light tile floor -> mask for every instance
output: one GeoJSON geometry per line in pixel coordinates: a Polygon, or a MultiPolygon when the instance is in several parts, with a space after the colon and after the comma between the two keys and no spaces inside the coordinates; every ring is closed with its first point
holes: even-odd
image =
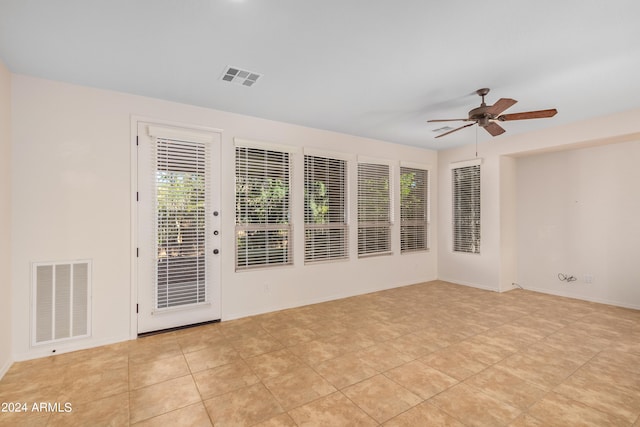
{"type": "Polygon", "coordinates": [[[640,426],[640,312],[599,304],[519,290],[501,294],[437,281],[142,338],[133,341],[14,364],[0,383],[0,402],[55,402],[71,404],[71,412],[0,413],[0,426],[254,426],[295,426],[299,425],[338,426],[640,426]]]}

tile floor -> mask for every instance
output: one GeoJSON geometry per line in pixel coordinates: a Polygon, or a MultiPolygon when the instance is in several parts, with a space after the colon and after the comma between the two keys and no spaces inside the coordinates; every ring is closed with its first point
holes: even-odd
{"type": "Polygon", "coordinates": [[[72,412],[0,413],[0,426],[13,426],[295,426],[299,425],[338,426],[640,426],[640,312],[621,308],[519,290],[501,294],[437,281],[143,338],[133,341],[15,364],[0,382],[0,402],[55,402],[71,404],[72,412]]]}

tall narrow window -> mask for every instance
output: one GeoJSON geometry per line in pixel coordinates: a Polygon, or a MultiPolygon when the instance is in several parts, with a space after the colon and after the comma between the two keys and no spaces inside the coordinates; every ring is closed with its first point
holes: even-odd
{"type": "Polygon", "coordinates": [[[236,270],[249,269],[249,268],[288,264],[292,264],[291,247],[290,198],[290,155],[286,152],[237,146],[236,151],[236,270]]]}
{"type": "Polygon", "coordinates": [[[429,227],[428,216],[428,170],[405,167],[400,167],[400,174],[401,193],[400,197],[401,219],[401,252],[417,251],[428,249],[428,231],[429,227]]]}
{"type": "Polygon", "coordinates": [[[358,163],[358,252],[359,256],[387,254],[391,252],[391,214],[390,191],[390,169],[388,165],[380,164],[358,163]]]}
{"type": "Polygon", "coordinates": [[[453,213],[453,250],[457,252],[474,253],[480,253],[481,224],[480,195],[480,164],[477,165],[467,166],[452,169],[453,205],[452,207],[453,213]]]}
{"type": "Polygon", "coordinates": [[[347,252],[346,191],[346,161],[335,159],[315,156],[305,155],[305,179],[304,183],[305,193],[305,262],[340,259],[347,258],[347,252]]]}
{"type": "Polygon", "coordinates": [[[160,309],[205,302],[206,298],[206,236],[205,231],[206,213],[206,185],[209,156],[206,144],[158,138],[155,148],[156,162],[155,174],[156,204],[157,261],[156,276],[156,308],[160,309]]]}

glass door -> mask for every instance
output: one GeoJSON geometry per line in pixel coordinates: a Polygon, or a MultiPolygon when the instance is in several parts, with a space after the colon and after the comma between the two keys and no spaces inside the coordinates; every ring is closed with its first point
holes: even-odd
{"type": "Polygon", "coordinates": [[[140,122],[138,131],[138,333],[142,333],[220,319],[219,220],[217,208],[219,204],[219,165],[220,135],[216,133],[169,127],[140,122]]]}

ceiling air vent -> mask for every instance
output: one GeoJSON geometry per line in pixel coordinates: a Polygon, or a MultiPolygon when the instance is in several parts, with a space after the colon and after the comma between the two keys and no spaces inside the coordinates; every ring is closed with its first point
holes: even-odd
{"type": "Polygon", "coordinates": [[[221,80],[244,86],[250,87],[253,86],[262,75],[258,73],[253,72],[236,67],[229,66],[225,70],[221,78],[221,80]]]}
{"type": "Polygon", "coordinates": [[[440,132],[447,131],[452,129],[454,128],[447,126],[446,126],[436,129],[431,130],[434,132],[440,132]]]}

